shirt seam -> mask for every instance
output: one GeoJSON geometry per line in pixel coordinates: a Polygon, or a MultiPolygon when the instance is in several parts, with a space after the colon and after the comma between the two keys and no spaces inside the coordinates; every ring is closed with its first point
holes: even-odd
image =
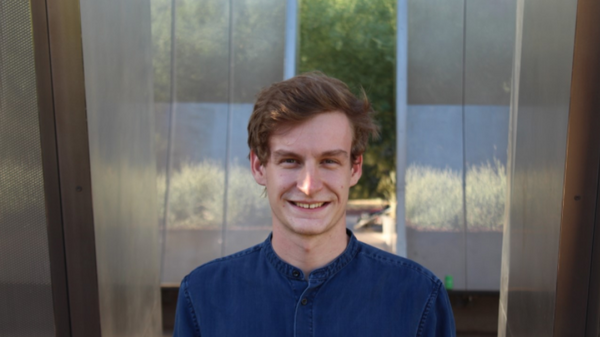
{"type": "Polygon", "coordinates": [[[226,262],[234,259],[241,258],[254,253],[258,253],[262,249],[261,244],[255,246],[234,254],[219,258],[216,259],[208,262],[196,268],[196,270],[201,269],[204,267],[221,262],[226,262]]]}
{"type": "Polygon", "coordinates": [[[426,277],[433,283],[439,285],[439,279],[433,275],[425,271],[421,268],[412,264],[401,261],[393,260],[376,254],[372,254],[368,253],[362,250],[358,254],[363,254],[367,257],[371,259],[385,263],[391,264],[396,266],[400,266],[408,268],[426,277]]]}
{"type": "Polygon", "coordinates": [[[191,315],[194,324],[194,328],[197,335],[199,337],[201,336],[200,331],[199,325],[197,320],[197,316],[196,316],[194,307],[188,292],[187,277],[182,281],[184,288],[183,286],[184,295],[186,299],[188,305],[188,309],[191,315]]]}
{"type": "Polygon", "coordinates": [[[440,285],[438,285],[431,294],[429,298],[428,302],[423,312],[419,325],[417,336],[418,337],[422,336],[423,330],[424,332],[425,323],[428,319],[428,315],[430,311],[434,301],[437,297],[439,293],[440,285]]]}

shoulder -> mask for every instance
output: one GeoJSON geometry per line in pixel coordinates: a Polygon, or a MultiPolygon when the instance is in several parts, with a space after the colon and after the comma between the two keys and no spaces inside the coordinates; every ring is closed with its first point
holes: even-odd
{"type": "Polygon", "coordinates": [[[359,241],[361,248],[357,256],[364,261],[363,263],[371,265],[381,272],[396,274],[400,274],[404,279],[408,279],[421,284],[425,283],[429,284],[432,288],[438,288],[443,286],[443,284],[439,278],[426,268],[416,262],[406,258],[396,255],[390,253],[369,245],[359,241]]]}
{"type": "Polygon", "coordinates": [[[228,274],[232,271],[238,271],[242,272],[246,269],[251,268],[259,258],[260,253],[263,248],[263,243],[262,243],[233,254],[213,260],[202,265],[201,265],[192,271],[184,278],[188,284],[196,284],[199,282],[204,282],[217,279],[219,275],[228,274]]]}

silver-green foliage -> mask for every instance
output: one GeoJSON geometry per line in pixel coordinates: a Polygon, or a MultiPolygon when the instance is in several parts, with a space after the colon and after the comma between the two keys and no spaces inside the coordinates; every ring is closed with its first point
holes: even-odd
{"type": "MultiPolygon", "coordinates": [[[[225,180],[225,171],[221,164],[209,160],[194,164],[190,163],[183,164],[180,169],[173,173],[170,182],[170,209],[167,227],[171,229],[186,228],[219,228],[223,223],[225,180]]],[[[406,195],[405,200],[407,225],[417,228],[431,230],[458,230],[462,228],[463,209],[461,176],[460,172],[417,165],[411,165],[406,172],[406,195]]],[[[505,167],[497,160],[492,164],[488,163],[470,167],[467,172],[466,187],[467,222],[470,230],[500,230],[503,223],[506,181],[505,167]]],[[[268,226],[270,222],[270,212],[267,200],[261,196],[263,188],[255,183],[248,168],[233,163],[228,178],[227,217],[228,226],[268,226]]],[[[159,175],[158,182],[160,214],[164,214],[165,175],[159,175]]]]}
{"type": "MultiPolygon", "coordinates": [[[[212,161],[204,161],[199,163],[186,163],[173,173],[169,182],[169,212],[167,223],[168,229],[193,228],[218,228],[222,226],[223,222],[225,183],[225,171],[223,165],[212,161]]],[[[228,179],[227,212],[227,222],[229,226],[270,225],[270,212],[267,200],[261,197],[262,189],[254,180],[248,168],[233,163],[230,168],[228,179]]],[[[162,174],[158,176],[159,204],[160,214],[164,214],[164,198],[166,177],[162,174]]]]}
{"type": "Polygon", "coordinates": [[[506,183],[507,185],[505,166],[496,159],[493,164],[488,163],[478,166],[474,166],[469,168],[466,179],[467,222],[470,230],[480,229],[481,230],[499,230],[503,227],[506,192],[506,183]]]}
{"type": "MultiPolygon", "coordinates": [[[[432,230],[458,230],[462,227],[463,211],[462,178],[459,172],[448,169],[439,169],[426,166],[412,165],[406,171],[406,196],[405,200],[407,224],[416,228],[432,230]]],[[[503,223],[505,200],[506,177],[505,168],[503,164],[496,160],[493,165],[489,163],[469,167],[466,177],[466,213],[469,230],[500,230],[503,223]]]]}
{"type": "Polygon", "coordinates": [[[458,172],[453,171],[449,169],[439,169],[426,166],[414,165],[410,165],[406,171],[406,190],[405,203],[407,224],[412,227],[434,229],[459,229],[462,209],[462,197],[461,178],[458,172]]]}

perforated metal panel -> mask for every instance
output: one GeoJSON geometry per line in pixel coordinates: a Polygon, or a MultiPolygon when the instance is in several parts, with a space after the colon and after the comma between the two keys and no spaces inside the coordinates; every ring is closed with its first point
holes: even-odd
{"type": "Polygon", "coordinates": [[[36,92],[36,83],[30,6],[28,1],[0,0],[0,337],[31,336],[55,336],[54,327],[48,244],[45,213],[44,194],[36,92]]]}

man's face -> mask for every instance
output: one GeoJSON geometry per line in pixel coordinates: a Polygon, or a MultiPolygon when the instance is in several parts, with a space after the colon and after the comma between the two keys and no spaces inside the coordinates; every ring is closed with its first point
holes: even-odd
{"type": "Polygon", "coordinates": [[[270,156],[266,165],[262,165],[254,153],[250,156],[253,175],[259,184],[265,186],[272,211],[273,226],[291,234],[310,236],[325,234],[337,226],[345,227],[345,211],[350,187],[357,183],[362,173],[362,156],[353,164],[351,160],[351,150],[353,133],[348,118],[341,112],[330,112],[320,114],[298,125],[278,128],[270,138],[270,156]]]}

